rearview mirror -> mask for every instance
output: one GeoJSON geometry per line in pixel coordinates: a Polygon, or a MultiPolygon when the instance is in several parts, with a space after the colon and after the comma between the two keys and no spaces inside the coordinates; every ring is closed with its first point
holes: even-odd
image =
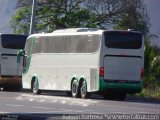
{"type": "Polygon", "coordinates": [[[25,51],[24,50],[20,50],[17,54],[17,63],[20,63],[21,57],[25,55],[25,51]]]}

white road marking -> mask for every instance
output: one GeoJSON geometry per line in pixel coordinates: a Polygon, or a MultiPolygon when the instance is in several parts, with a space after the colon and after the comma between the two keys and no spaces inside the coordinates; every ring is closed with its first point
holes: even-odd
{"type": "Polygon", "coordinates": [[[87,104],[83,104],[84,108],[85,107],[89,106],[87,104]]]}
{"type": "MultiPolygon", "coordinates": [[[[78,105],[86,107],[90,105],[96,104],[98,101],[99,103],[99,101],[87,99],[79,99],[64,97],[59,96],[55,96],[39,95],[25,94],[21,94],[21,95],[20,97],[24,99],[28,100],[32,102],[33,101],[41,102],[52,103],[56,103],[56,102],[60,104],[76,105],[78,105]]],[[[19,99],[21,98],[16,98],[19,99]]]]}
{"type": "Polygon", "coordinates": [[[35,100],[32,98],[30,98],[29,101],[33,102],[35,100]]]}
{"type": "Polygon", "coordinates": [[[72,112],[76,110],[64,109],[60,109],[67,112],[72,112]]]}
{"type": "Polygon", "coordinates": [[[55,103],[59,100],[54,100],[50,103],[55,103]]]}
{"type": "Polygon", "coordinates": [[[31,108],[42,109],[52,109],[54,108],[44,107],[38,107],[36,106],[31,108]]]}
{"type": "Polygon", "coordinates": [[[69,109],[59,109],[64,111],[67,112],[80,112],[78,113],[82,112],[86,112],[84,113],[89,112],[97,112],[93,110],[79,110],[71,109],[73,110],[69,109]]]}
{"type": "Polygon", "coordinates": [[[64,104],[67,102],[63,100],[62,99],[61,103],[64,104]]]}
{"type": "Polygon", "coordinates": [[[8,113],[9,112],[0,111],[0,114],[8,113]]]}
{"type": "Polygon", "coordinates": [[[24,105],[11,104],[4,104],[8,106],[19,107],[24,107],[24,105]]]}
{"type": "MultiPolygon", "coordinates": [[[[13,107],[26,107],[23,105],[11,104],[3,104],[5,105],[13,107]]],[[[32,108],[41,109],[52,109],[54,108],[46,107],[34,106],[32,106],[32,108]]]]}
{"type": "Polygon", "coordinates": [[[45,100],[44,99],[40,99],[36,102],[45,102],[45,100]]]}

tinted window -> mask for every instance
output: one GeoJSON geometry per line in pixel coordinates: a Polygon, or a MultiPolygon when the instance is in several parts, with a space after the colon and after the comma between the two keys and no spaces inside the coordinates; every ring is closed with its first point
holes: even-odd
{"type": "Polygon", "coordinates": [[[12,49],[24,49],[25,43],[27,38],[28,37],[24,35],[20,35],[8,34],[3,34],[2,36],[1,34],[2,46],[2,47],[12,49]]]}
{"type": "Polygon", "coordinates": [[[99,47],[100,39],[99,41],[99,36],[95,35],[87,36],[89,35],[79,35],[75,36],[60,36],[44,37],[35,38],[35,42],[34,46],[33,53],[92,53],[97,51],[99,47]]]}
{"type": "Polygon", "coordinates": [[[129,32],[125,31],[124,32],[114,31],[107,31],[109,32],[104,32],[105,40],[105,44],[108,48],[112,48],[127,49],[137,49],[141,48],[142,44],[142,34],[133,32],[129,32]]]}

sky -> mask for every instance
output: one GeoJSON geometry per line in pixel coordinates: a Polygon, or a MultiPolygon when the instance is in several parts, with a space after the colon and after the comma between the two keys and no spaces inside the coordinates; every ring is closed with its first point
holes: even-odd
{"type": "MultiPolygon", "coordinates": [[[[16,9],[16,1],[18,0],[0,0],[0,33],[12,33],[13,31],[9,26],[9,22],[12,16],[15,14],[16,10],[15,7],[16,9]]],[[[145,4],[146,4],[149,17],[150,18],[151,28],[150,30],[151,34],[154,34],[158,36],[158,39],[157,38],[154,42],[156,45],[158,40],[158,42],[160,47],[160,0],[144,0],[145,4]]]]}
{"type": "Polygon", "coordinates": [[[144,2],[145,2],[147,6],[146,5],[148,13],[150,20],[151,26],[150,33],[153,34],[157,35],[158,37],[159,38],[154,41],[154,44],[159,44],[160,47],[160,0],[144,0],[144,2]]]}
{"type": "Polygon", "coordinates": [[[0,33],[12,33],[13,32],[11,28],[9,26],[9,21],[10,21],[12,16],[16,13],[16,8],[15,10],[16,6],[16,0],[0,0],[0,33]]]}

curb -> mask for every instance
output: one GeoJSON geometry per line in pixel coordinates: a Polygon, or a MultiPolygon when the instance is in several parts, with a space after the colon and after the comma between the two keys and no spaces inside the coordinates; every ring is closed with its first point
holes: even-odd
{"type": "Polygon", "coordinates": [[[153,103],[151,102],[156,103],[160,103],[160,98],[147,97],[135,96],[127,96],[126,99],[129,100],[142,101],[146,102],[150,102],[153,103]]]}

